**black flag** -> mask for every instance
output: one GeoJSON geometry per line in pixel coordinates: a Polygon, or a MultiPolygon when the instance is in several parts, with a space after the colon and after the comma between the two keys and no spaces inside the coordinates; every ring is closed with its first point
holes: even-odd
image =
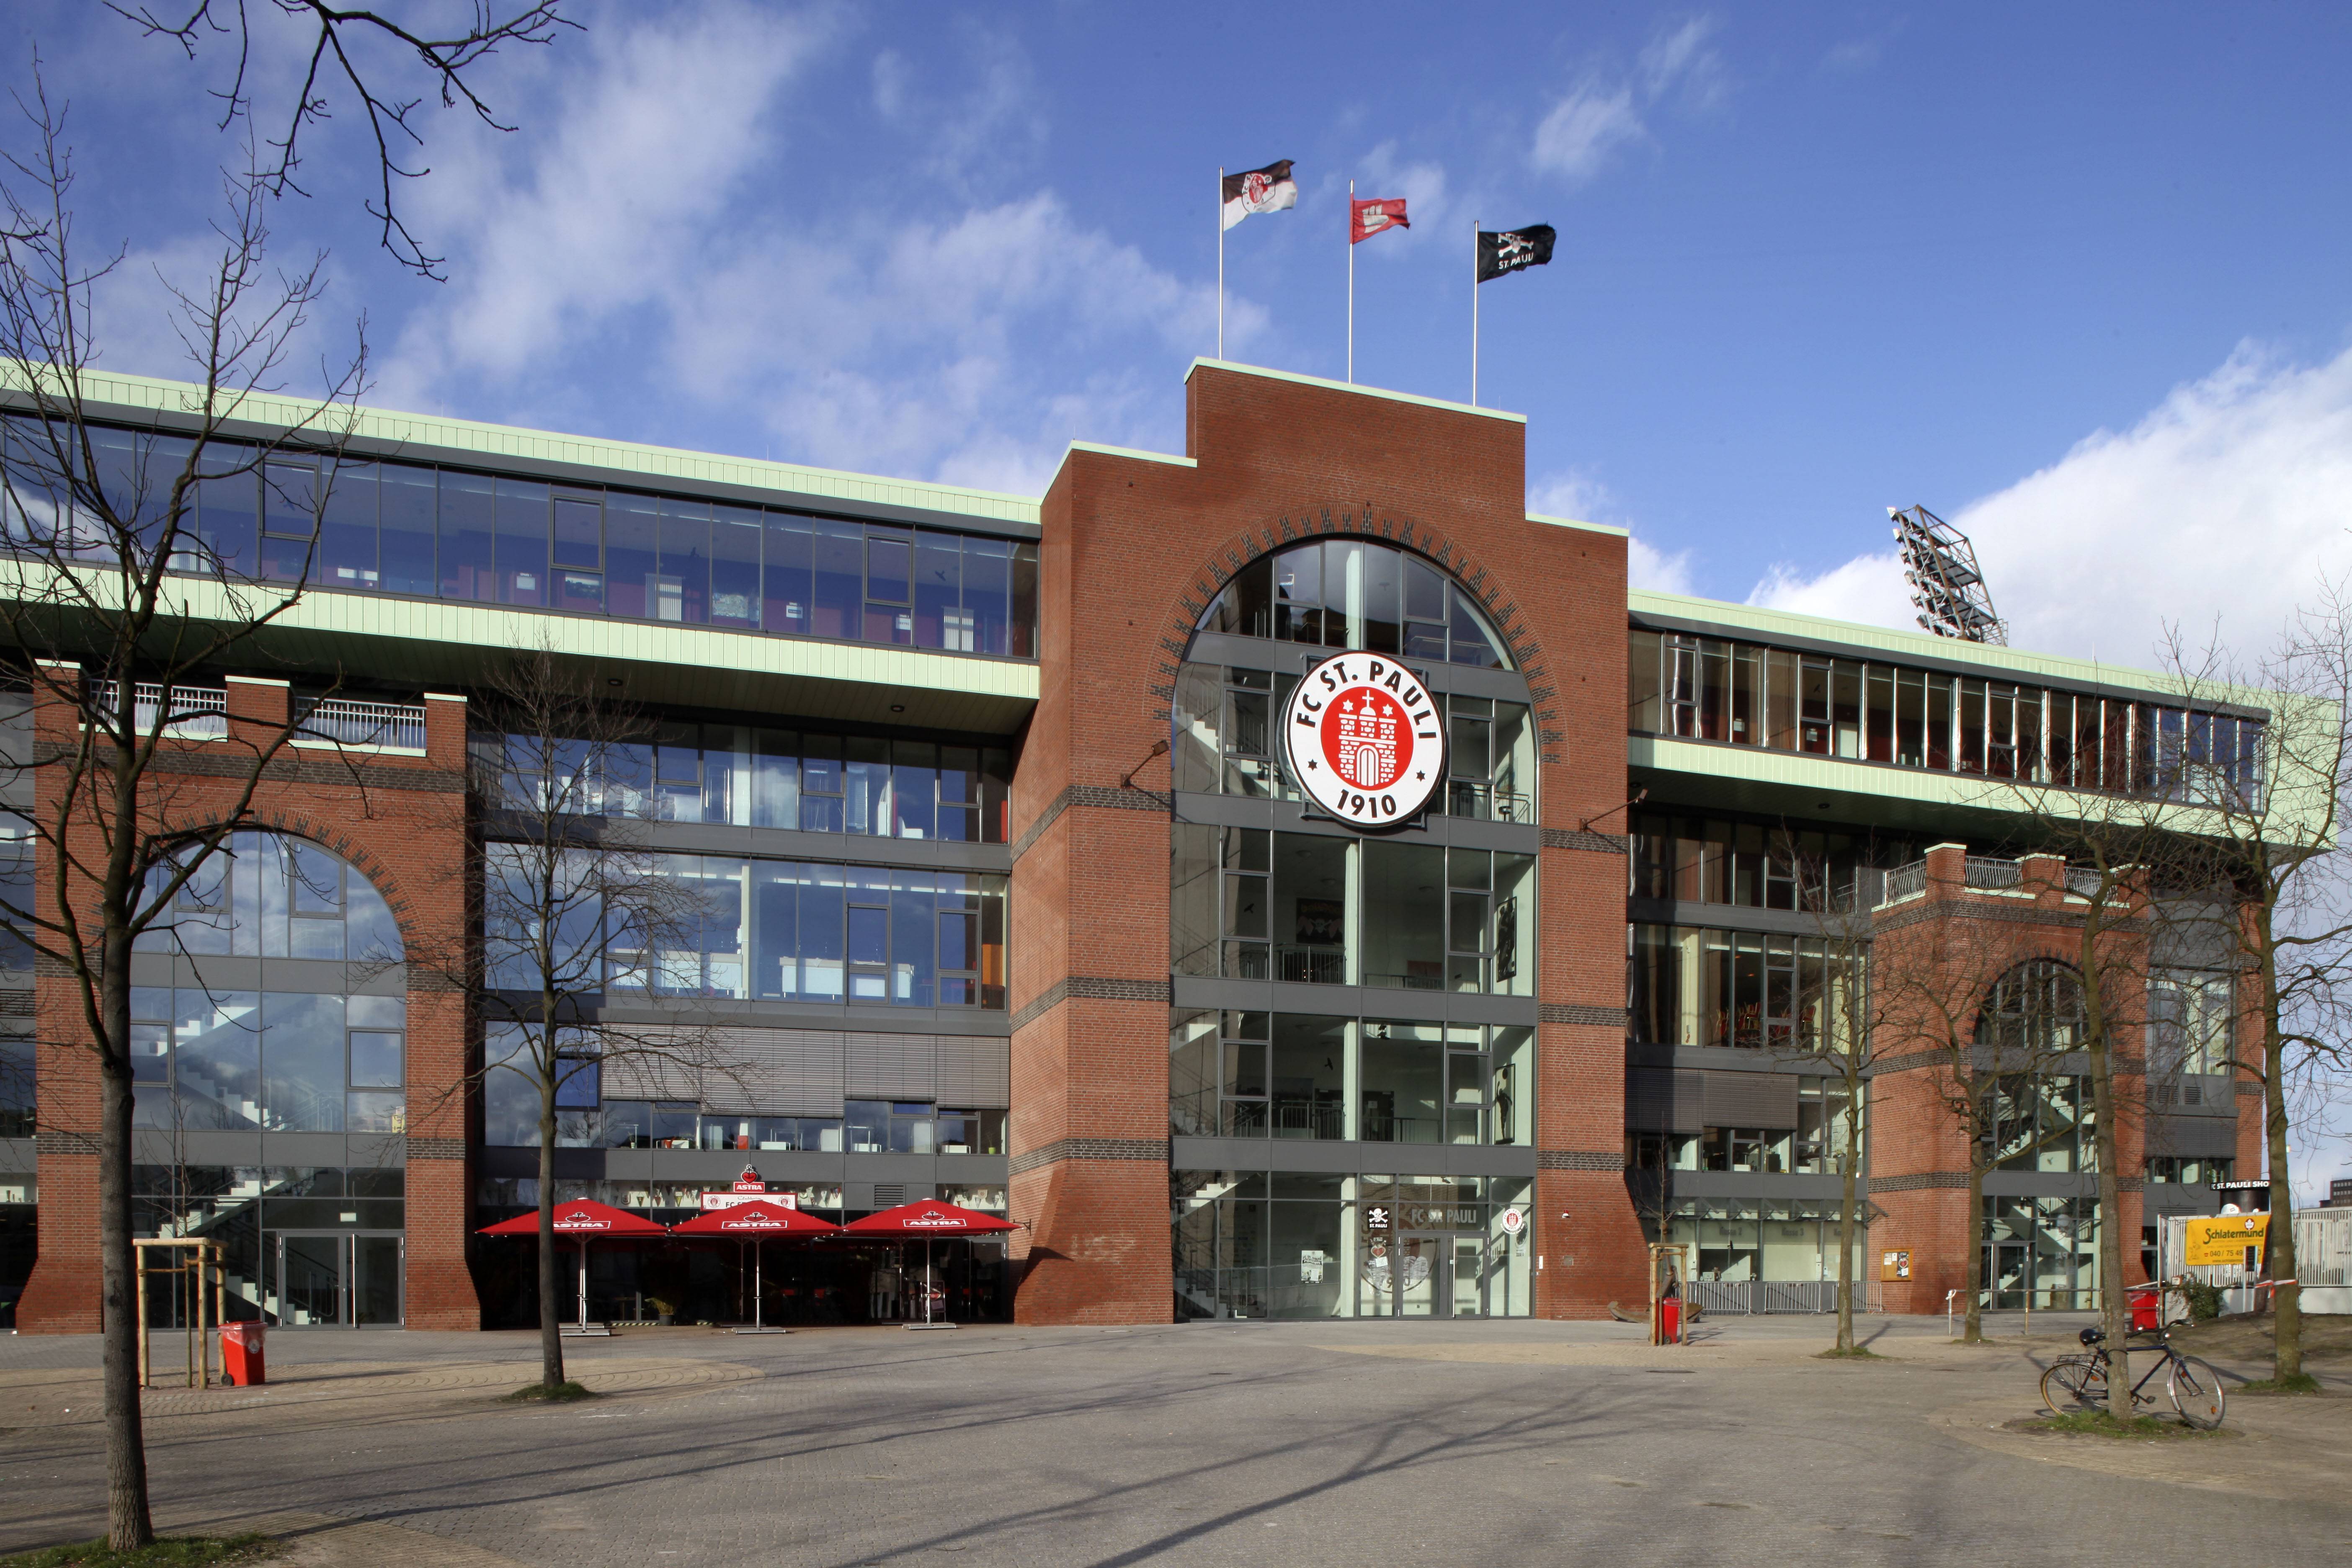
{"type": "Polygon", "coordinates": [[[1549,225],[1536,225],[1519,230],[1496,232],[1478,231],[1476,280],[1481,283],[1507,274],[1550,262],[1556,239],[1556,230],[1549,225]]]}

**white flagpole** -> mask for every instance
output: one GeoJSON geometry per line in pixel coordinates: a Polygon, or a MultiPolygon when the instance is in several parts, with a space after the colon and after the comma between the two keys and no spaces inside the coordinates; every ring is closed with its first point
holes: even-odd
{"type": "Polygon", "coordinates": [[[1351,178],[1349,184],[1349,200],[1347,238],[1348,244],[1347,343],[1347,382],[1352,385],[1353,277],[1354,237],[1353,233],[1353,208],[1355,194],[1355,181],[1351,178]]]}
{"type": "Polygon", "coordinates": [[[1478,356],[1479,322],[1478,318],[1478,236],[1480,220],[1474,217],[1473,229],[1473,287],[1474,323],[1470,404],[1474,407],[1477,405],[1478,356]]]}
{"type": "Polygon", "coordinates": [[[1218,172],[1217,213],[1218,235],[1217,331],[1217,359],[1223,360],[1223,340],[1225,284],[1224,278],[1224,228],[1222,216],[1224,170],[1221,165],[1218,172]]]}

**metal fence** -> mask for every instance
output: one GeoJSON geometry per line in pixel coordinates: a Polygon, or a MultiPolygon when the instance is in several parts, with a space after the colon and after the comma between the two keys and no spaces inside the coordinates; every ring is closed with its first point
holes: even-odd
{"type": "Polygon", "coordinates": [[[380,750],[423,752],[425,749],[426,718],[424,704],[395,704],[341,699],[322,699],[310,704],[300,713],[297,738],[380,750]]]}
{"type": "Polygon", "coordinates": [[[2021,887],[2022,879],[2022,864],[2018,860],[1970,856],[1965,861],[1965,885],[1970,889],[2007,889],[2021,887]]]}
{"type": "MultiPolygon", "coordinates": [[[[142,682],[134,684],[134,723],[141,735],[150,732],[161,711],[171,720],[163,731],[166,736],[182,739],[218,739],[226,736],[226,689],[173,686],[167,709],[163,685],[142,682]]],[[[115,684],[110,680],[92,683],[91,700],[99,710],[110,712],[115,707],[115,684]]]]}
{"type": "MultiPolygon", "coordinates": [[[[1693,1279],[1686,1285],[1686,1297],[1703,1312],[1722,1316],[1835,1313],[1837,1307],[1837,1284],[1835,1280],[1808,1281],[1759,1280],[1732,1281],[1693,1279]]],[[[1876,1310],[1864,1281],[1855,1281],[1856,1309],[1864,1311],[1876,1310]]]]}
{"type": "Polygon", "coordinates": [[[1927,864],[1924,859],[1895,868],[1886,873],[1880,904],[1887,904],[1923,894],[1926,889],[1927,864]]]}

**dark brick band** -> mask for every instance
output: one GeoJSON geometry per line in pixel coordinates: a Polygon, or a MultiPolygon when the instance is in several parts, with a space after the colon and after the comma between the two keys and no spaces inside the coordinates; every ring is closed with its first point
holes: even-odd
{"type": "Polygon", "coordinates": [[[79,1132],[52,1129],[42,1129],[36,1131],[37,1152],[41,1155],[76,1155],[95,1156],[100,1153],[100,1141],[94,1137],[79,1132]]]}
{"type": "Polygon", "coordinates": [[[1622,1152],[1615,1151],[1560,1151],[1538,1150],[1537,1156],[1538,1169],[1610,1173],[1622,1172],[1625,1166],[1622,1152]]]}
{"type": "Polygon", "coordinates": [[[1053,1163],[1067,1161],[1114,1163],[1155,1163],[1165,1164],[1170,1157],[1170,1144],[1164,1140],[1129,1139],[1063,1138],[1012,1157],[1007,1173],[1015,1175],[1053,1163]]]}
{"type": "Polygon", "coordinates": [[[1628,1023],[1628,1011],[1621,1007],[1608,1007],[1574,1004],[1538,1004],[1538,1019],[1541,1023],[1617,1028],[1623,1028],[1628,1023]]]}
{"type": "Polygon", "coordinates": [[[466,1142],[461,1138],[411,1136],[406,1141],[406,1154],[409,1161],[430,1160],[462,1161],[466,1154],[466,1142]]]}
{"type": "Polygon", "coordinates": [[[1542,843],[1544,847],[1622,856],[1629,851],[1630,840],[1625,837],[1588,831],[1546,827],[1542,831],[1542,843]]]}
{"type": "Polygon", "coordinates": [[[1163,980],[1139,980],[1107,977],[1068,976],[1013,1013],[1011,1026],[1015,1031],[1071,998],[1120,1001],[1139,1001],[1167,1005],[1171,997],[1170,983],[1163,980]]]}
{"type": "Polygon", "coordinates": [[[1874,1194],[1934,1189],[1966,1188],[1969,1179],[1967,1172],[1943,1171],[1871,1178],[1868,1184],[1868,1191],[1874,1194]]]}
{"type": "MultiPolygon", "coordinates": [[[[401,768],[374,763],[280,757],[268,761],[260,773],[268,781],[462,795],[467,785],[462,773],[429,767],[401,768]]],[[[152,764],[157,773],[242,779],[250,775],[254,767],[252,755],[194,751],[158,751],[152,764]]]]}

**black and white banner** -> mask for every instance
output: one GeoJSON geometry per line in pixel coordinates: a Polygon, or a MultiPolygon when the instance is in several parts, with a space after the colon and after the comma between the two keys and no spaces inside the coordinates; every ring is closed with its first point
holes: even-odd
{"type": "Polygon", "coordinates": [[[1548,264],[1552,258],[1557,231],[1549,225],[1537,225],[1517,230],[1477,233],[1476,281],[1481,283],[1516,271],[1548,264]]]}

